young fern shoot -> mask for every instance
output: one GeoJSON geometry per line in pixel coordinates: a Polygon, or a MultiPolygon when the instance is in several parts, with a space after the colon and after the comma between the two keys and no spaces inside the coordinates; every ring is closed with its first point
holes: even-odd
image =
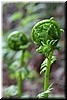
{"type": "Polygon", "coordinates": [[[60,39],[61,32],[63,32],[63,29],[60,29],[60,28],[59,24],[55,21],[53,17],[52,18],[44,20],[41,21],[36,24],[32,29],[32,38],[33,42],[39,46],[36,50],[37,51],[40,53],[44,54],[46,58],[41,65],[41,69],[40,74],[45,71],[47,72],[45,72],[44,83],[44,92],[39,94],[38,95],[39,98],[48,98],[50,91],[54,88],[51,87],[52,85],[53,84],[49,85],[49,80],[50,72],[51,64],[56,60],[56,56],[53,56],[53,53],[55,49],[59,50],[59,47],[57,45],[60,39]]]}
{"type": "MultiPolygon", "coordinates": [[[[11,33],[8,35],[8,44],[9,48],[15,51],[17,51],[21,50],[22,51],[22,55],[21,56],[19,69],[23,69],[22,68],[24,64],[24,54],[29,45],[28,40],[26,36],[26,35],[21,32],[17,31],[15,31],[11,33]]],[[[22,95],[22,71],[18,71],[17,83],[18,85],[18,97],[21,97],[22,95]]]]}

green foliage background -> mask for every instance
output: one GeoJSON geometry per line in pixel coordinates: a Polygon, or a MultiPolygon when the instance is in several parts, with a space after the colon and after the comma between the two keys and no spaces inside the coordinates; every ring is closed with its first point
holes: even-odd
{"type": "MultiPolygon", "coordinates": [[[[16,2],[18,3],[4,3],[3,6],[3,27],[2,48],[3,63],[3,67],[8,68],[6,69],[10,69],[10,67],[9,67],[13,62],[18,60],[19,58],[20,60],[21,52],[22,51],[16,52],[11,50],[8,46],[7,41],[7,37],[11,32],[16,31],[20,31],[24,33],[28,37],[29,41],[30,43],[31,41],[31,45],[33,44],[32,41],[31,36],[31,32],[32,28],[37,22],[42,20],[45,19],[49,18],[53,16],[58,23],[60,24],[61,28],[65,29],[63,28],[65,28],[64,25],[65,16],[64,15],[64,3],[56,3],[50,2],[52,3],[47,3],[43,2],[45,3],[39,2],[35,3],[33,2],[29,3],[31,2],[26,3],[22,2],[23,3],[19,2],[16,2]]],[[[29,51],[28,49],[25,56],[25,60],[24,60],[27,66],[29,60],[32,56],[32,52],[31,54],[29,51]]],[[[29,76],[29,77],[33,77],[35,75],[36,78],[36,74],[32,75],[32,72],[29,76]]],[[[63,52],[64,48],[61,43],[58,45],[62,45],[61,46],[63,52]]],[[[64,36],[62,33],[61,38],[64,36]]]]}

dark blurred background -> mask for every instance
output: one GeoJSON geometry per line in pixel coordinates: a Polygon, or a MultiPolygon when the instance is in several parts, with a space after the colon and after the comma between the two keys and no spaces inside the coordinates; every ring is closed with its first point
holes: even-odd
{"type": "MultiPolygon", "coordinates": [[[[10,65],[15,61],[19,59],[21,55],[21,54],[20,50],[19,52],[11,51],[13,50],[9,49],[7,42],[7,36],[12,32],[17,30],[20,31],[24,32],[29,39],[29,40],[31,43],[31,44],[28,49],[26,53],[25,60],[26,65],[27,67],[30,71],[29,77],[25,78],[23,82],[23,96],[26,97],[36,97],[38,93],[42,92],[43,90],[43,80],[44,74],[40,75],[39,72],[40,72],[40,68],[41,64],[45,58],[44,57],[43,55],[36,52],[36,48],[37,46],[32,42],[31,35],[32,28],[38,21],[50,18],[50,17],[54,17],[57,22],[59,23],[61,28],[65,30],[65,3],[51,3],[39,2],[35,3],[31,2],[26,3],[20,2],[16,2],[18,3],[3,3],[3,28],[2,43],[2,47],[3,65],[3,95],[4,97],[8,97],[8,95],[6,95],[5,91],[8,87],[12,85],[16,85],[17,83],[15,78],[11,77],[10,65]]],[[[54,88],[51,93],[52,96],[57,97],[64,97],[65,95],[65,61],[64,52],[65,54],[65,32],[61,34],[61,38],[59,42],[59,47],[60,45],[61,49],[59,52],[55,50],[54,54],[57,56],[57,60],[51,67],[50,79],[50,83],[53,82],[54,82],[53,88],[54,88]]]]}

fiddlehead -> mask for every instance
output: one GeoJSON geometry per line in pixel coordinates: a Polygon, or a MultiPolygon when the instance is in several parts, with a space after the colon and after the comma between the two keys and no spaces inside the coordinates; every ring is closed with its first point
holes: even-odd
{"type": "MultiPolygon", "coordinates": [[[[29,45],[31,43],[28,43],[28,39],[27,39],[26,35],[21,32],[17,31],[12,32],[10,35],[9,33],[8,40],[8,45],[12,50],[17,51],[22,50],[22,55],[21,56],[19,69],[21,69],[24,63],[24,57],[25,51],[29,45]]],[[[18,71],[17,81],[18,87],[18,97],[21,97],[22,95],[22,72],[20,71],[18,71]]],[[[15,74],[16,74],[16,73],[15,72],[15,74]]]]}
{"type": "Polygon", "coordinates": [[[32,39],[34,42],[36,44],[40,46],[39,49],[36,50],[40,51],[38,52],[45,53],[46,56],[46,52],[47,50],[48,55],[50,51],[56,49],[56,46],[59,41],[60,37],[60,35],[63,30],[61,30],[59,25],[55,20],[54,22],[53,16],[52,18],[38,22],[32,29],[32,39]]]}
{"type": "Polygon", "coordinates": [[[48,88],[52,85],[49,86],[49,81],[50,67],[52,63],[57,59],[55,58],[57,57],[53,56],[53,53],[55,49],[59,49],[59,47],[57,45],[60,39],[61,32],[63,32],[62,28],[61,30],[59,24],[55,21],[53,17],[52,18],[38,22],[32,29],[32,40],[35,41],[33,42],[39,46],[39,48],[37,50],[38,52],[43,54],[47,57],[46,58],[41,65],[41,72],[40,73],[44,72],[46,70],[44,82],[44,92],[39,94],[38,97],[41,98],[48,98],[48,93],[49,93],[51,89],[54,89],[52,88],[48,88]]]}
{"type": "Polygon", "coordinates": [[[21,32],[17,31],[14,31],[16,32],[11,32],[13,33],[9,34],[8,39],[8,46],[13,50],[17,51],[21,50],[21,47],[27,45],[28,41],[27,37],[26,36],[26,35],[21,32]]]}

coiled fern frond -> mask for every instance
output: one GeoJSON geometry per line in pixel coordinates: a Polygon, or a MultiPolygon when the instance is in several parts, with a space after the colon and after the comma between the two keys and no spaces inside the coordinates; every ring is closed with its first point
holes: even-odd
{"type": "Polygon", "coordinates": [[[8,46],[13,50],[17,51],[21,50],[21,47],[27,45],[28,41],[27,37],[26,36],[26,35],[21,32],[17,31],[13,31],[15,32],[10,33],[8,37],[8,46]]]}
{"type": "Polygon", "coordinates": [[[52,18],[38,22],[32,29],[32,40],[35,41],[33,42],[39,46],[40,47],[36,50],[41,53],[45,53],[46,56],[46,51],[48,55],[50,51],[56,49],[58,49],[58,47],[56,46],[58,43],[60,39],[61,32],[63,32],[62,28],[61,30],[59,24],[55,21],[53,17],[52,18]]]}
{"type": "Polygon", "coordinates": [[[50,69],[52,64],[53,64],[55,60],[56,62],[56,56],[53,56],[53,53],[55,49],[59,49],[59,47],[57,45],[60,39],[61,33],[62,31],[63,33],[63,29],[60,29],[60,28],[59,24],[55,21],[53,17],[52,18],[38,22],[32,29],[32,39],[36,45],[37,44],[39,47],[35,50],[38,51],[38,52],[43,54],[47,57],[46,58],[41,65],[41,66],[40,70],[41,68],[40,74],[44,72],[45,71],[44,86],[44,92],[41,93],[36,97],[41,98],[48,98],[49,94],[53,88],[51,88],[52,84],[50,86],[49,83],[50,69]]]}

